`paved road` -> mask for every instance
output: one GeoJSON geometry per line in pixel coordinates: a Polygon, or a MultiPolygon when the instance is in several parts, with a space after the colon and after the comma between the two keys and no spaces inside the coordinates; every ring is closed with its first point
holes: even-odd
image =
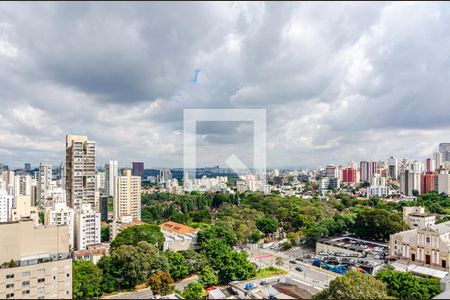
{"type": "MultiPolygon", "coordinates": [[[[126,292],[115,294],[116,295],[102,297],[102,298],[107,299],[153,299],[153,294],[150,288],[146,288],[141,290],[132,292],[126,292]]],[[[198,276],[195,275],[178,282],[175,283],[175,289],[182,290],[190,283],[198,280],[198,276]]]]}
{"type": "Polygon", "coordinates": [[[307,248],[303,248],[297,247],[288,251],[280,251],[269,249],[262,249],[254,251],[251,257],[251,261],[255,262],[259,267],[263,268],[275,264],[276,257],[281,257],[283,260],[283,268],[289,271],[288,276],[289,276],[305,283],[313,287],[321,289],[326,288],[333,279],[341,275],[324,270],[295,260],[296,258],[300,258],[307,254],[309,254],[314,250],[307,248]],[[297,267],[301,267],[303,271],[298,271],[294,269],[297,267]],[[291,263],[290,261],[294,261],[296,263],[291,263]]]}
{"type": "Polygon", "coordinates": [[[152,289],[147,288],[139,291],[131,292],[118,293],[118,294],[111,296],[107,296],[101,298],[105,299],[153,299],[153,294],[151,290],[152,289]]]}

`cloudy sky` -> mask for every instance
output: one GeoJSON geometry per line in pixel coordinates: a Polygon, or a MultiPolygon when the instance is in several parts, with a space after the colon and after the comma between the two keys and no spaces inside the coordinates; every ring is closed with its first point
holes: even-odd
{"type": "MultiPolygon", "coordinates": [[[[267,110],[267,150],[269,166],[314,166],[367,159],[384,159],[391,155],[423,159],[437,149],[438,142],[450,142],[450,3],[442,3],[274,3],[11,3],[1,2],[0,8],[0,161],[19,168],[25,162],[36,164],[42,161],[58,163],[64,160],[65,133],[85,134],[97,142],[97,165],[116,158],[122,167],[134,160],[145,161],[146,167],[183,166],[183,108],[262,108],[267,110]]],[[[202,165],[221,164],[233,152],[246,162],[252,157],[252,124],[245,122],[203,122],[198,124],[198,162],[202,165]]]]}

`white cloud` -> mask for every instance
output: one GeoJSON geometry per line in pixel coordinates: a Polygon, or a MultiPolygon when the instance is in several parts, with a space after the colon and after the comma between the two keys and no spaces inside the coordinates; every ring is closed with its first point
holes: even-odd
{"type": "MultiPolygon", "coordinates": [[[[445,142],[450,127],[448,97],[450,90],[450,13],[449,3],[300,3],[240,2],[214,4],[210,3],[112,3],[108,6],[81,2],[62,5],[58,3],[4,3],[0,8],[0,145],[1,161],[18,166],[25,162],[64,161],[64,133],[85,133],[98,142],[98,165],[109,159],[117,159],[125,166],[133,160],[142,160],[151,166],[182,166],[182,108],[267,108],[268,114],[269,166],[310,166],[364,159],[383,159],[392,154],[420,158],[430,155],[439,142],[445,142]],[[196,68],[202,69],[196,82],[191,80],[196,68]]],[[[203,157],[205,164],[225,164],[221,160],[230,151],[237,151],[236,145],[224,146],[226,142],[239,138],[241,147],[247,147],[248,132],[223,128],[219,131],[204,133],[208,148],[203,157]]],[[[211,129],[221,129],[211,124],[211,129]]]]}

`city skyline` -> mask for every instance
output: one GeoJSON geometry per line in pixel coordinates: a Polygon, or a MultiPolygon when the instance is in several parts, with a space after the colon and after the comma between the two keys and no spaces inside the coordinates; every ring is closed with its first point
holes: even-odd
{"type": "MultiPolygon", "coordinates": [[[[448,96],[449,88],[449,3],[378,3],[341,3],[331,6],[321,3],[177,3],[116,3],[106,6],[95,3],[74,3],[4,4],[0,8],[0,68],[3,75],[0,85],[1,112],[0,117],[0,158],[12,167],[22,167],[25,162],[37,166],[41,161],[57,165],[64,160],[64,137],[66,133],[86,135],[97,142],[97,160],[101,165],[110,160],[118,160],[121,166],[131,166],[131,161],[143,161],[147,167],[182,167],[183,108],[263,108],[267,110],[267,165],[271,167],[312,167],[338,162],[386,159],[390,156],[424,159],[432,154],[450,131],[448,96]]],[[[232,153],[242,153],[242,160],[252,156],[249,140],[253,130],[246,124],[212,124],[199,124],[199,166],[220,165],[232,153]]]]}

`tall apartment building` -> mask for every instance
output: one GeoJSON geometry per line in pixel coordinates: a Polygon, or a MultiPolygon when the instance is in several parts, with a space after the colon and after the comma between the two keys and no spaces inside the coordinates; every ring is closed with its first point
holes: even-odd
{"type": "Polygon", "coordinates": [[[387,162],[388,168],[388,177],[393,180],[397,180],[399,175],[398,161],[397,158],[391,156],[388,160],[388,164],[387,162]]]}
{"type": "Polygon", "coordinates": [[[3,172],[4,189],[8,192],[7,193],[10,195],[14,195],[15,187],[15,175],[14,171],[8,170],[7,170],[3,172]]]}
{"type": "Polygon", "coordinates": [[[100,194],[101,195],[105,195],[106,193],[106,173],[104,172],[97,172],[96,177],[96,189],[100,194]]]}
{"type": "Polygon", "coordinates": [[[75,221],[74,223],[75,241],[76,250],[85,250],[87,245],[99,243],[101,242],[101,214],[93,210],[90,204],[83,204],[81,209],[75,211],[75,221]]]}
{"type": "Polygon", "coordinates": [[[138,177],[143,178],[144,174],[144,162],[132,162],[132,175],[135,176],[140,176],[138,177]]]}
{"type": "Polygon", "coordinates": [[[55,202],[52,207],[48,207],[45,209],[44,220],[44,225],[66,225],[68,236],[69,244],[73,249],[75,245],[74,242],[74,210],[66,205],[66,203],[62,202],[55,202]]]}
{"type": "Polygon", "coordinates": [[[134,220],[141,220],[141,177],[137,176],[132,176],[131,170],[124,170],[123,176],[119,176],[115,177],[115,195],[113,203],[114,221],[121,221],[122,217],[128,216],[132,216],[134,220]]]}
{"type": "Polygon", "coordinates": [[[67,233],[65,226],[43,226],[35,227],[32,221],[19,221],[0,224],[0,241],[8,241],[0,243],[0,263],[9,262],[0,268],[0,298],[5,299],[72,299],[72,262],[71,255],[69,251],[69,243],[67,233]]]}
{"type": "Polygon", "coordinates": [[[328,177],[339,177],[336,175],[338,175],[336,166],[332,165],[327,165],[325,169],[325,176],[328,177]]]}
{"type": "Polygon", "coordinates": [[[421,191],[422,193],[426,193],[431,192],[436,190],[436,184],[437,174],[433,172],[428,172],[422,175],[421,176],[421,191]]]}
{"type": "Polygon", "coordinates": [[[0,188],[0,222],[7,222],[11,220],[12,216],[11,217],[12,212],[13,204],[14,197],[8,193],[5,189],[0,188]]]}
{"type": "Polygon", "coordinates": [[[442,174],[438,174],[438,190],[437,188],[438,193],[444,193],[448,195],[450,195],[450,174],[446,173],[440,173],[442,174]]]}
{"type": "Polygon", "coordinates": [[[370,182],[369,182],[371,186],[385,186],[386,184],[386,178],[378,174],[374,174],[370,179],[370,182]]]}
{"type": "Polygon", "coordinates": [[[403,170],[400,174],[400,192],[405,195],[407,196],[411,196],[413,195],[413,191],[416,190],[420,193],[421,193],[421,174],[419,173],[415,173],[410,170],[403,170]]]}
{"type": "Polygon", "coordinates": [[[45,207],[46,195],[47,191],[50,189],[52,181],[52,166],[51,164],[41,163],[39,167],[38,180],[37,186],[38,192],[38,206],[42,208],[45,207]]]}
{"type": "Polygon", "coordinates": [[[372,176],[376,173],[377,169],[377,162],[361,161],[360,164],[360,180],[362,181],[366,181],[368,182],[372,176]]]}
{"type": "Polygon", "coordinates": [[[356,181],[356,169],[349,167],[348,168],[344,168],[342,172],[342,182],[347,183],[355,183],[356,181]]]}
{"type": "MultiPolygon", "coordinates": [[[[172,179],[172,174],[170,170],[168,169],[161,169],[159,175],[159,183],[164,183],[168,180],[172,179]]],[[[187,181],[187,176],[186,179],[187,181]]]]}
{"type": "Polygon", "coordinates": [[[96,207],[95,198],[95,142],[88,140],[87,136],[67,135],[66,138],[66,187],[67,199],[69,206],[75,209],[81,209],[83,204],[90,204],[93,208],[96,207]]]}
{"type": "Polygon", "coordinates": [[[15,175],[15,191],[14,196],[21,195],[31,195],[32,185],[32,179],[30,175],[25,174],[15,175]]]}
{"type": "Polygon", "coordinates": [[[440,169],[445,165],[443,160],[442,157],[442,153],[438,152],[435,152],[433,155],[433,159],[435,166],[435,168],[436,170],[440,169]]]}
{"type": "Polygon", "coordinates": [[[114,178],[118,176],[119,176],[118,162],[116,161],[109,161],[105,166],[106,173],[105,176],[105,186],[107,194],[107,196],[114,196],[114,189],[115,191],[114,182],[114,178]]]}
{"type": "Polygon", "coordinates": [[[439,146],[439,152],[442,153],[442,160],[445,161],[450,161],[450,143],[440,143],[439,146]]]}

